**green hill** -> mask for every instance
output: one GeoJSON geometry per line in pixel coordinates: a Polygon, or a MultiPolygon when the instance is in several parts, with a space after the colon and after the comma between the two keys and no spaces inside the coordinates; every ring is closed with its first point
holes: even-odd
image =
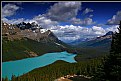
{"type": "Polygon", "coordinates": [[[69,48],[69,46],[65,44],[60,41],[59,44],[63,44],[64,47],[65,45],[65,48],[56,44],[57,43],[51,42],[37,42],[37,41],[26,38],[23,38],[20,40],[17,39],[12,41],[7,39],[6,37],[2,37],[2,61],[8,61],[21,59],[31,57],[37,56],[50,52],[58,52],[66,50],[69,51],[68,46],[69,48]]]}

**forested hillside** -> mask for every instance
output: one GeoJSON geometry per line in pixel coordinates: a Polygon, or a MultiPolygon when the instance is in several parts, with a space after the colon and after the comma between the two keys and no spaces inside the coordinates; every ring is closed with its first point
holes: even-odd
{"type": "Polygon", "coordinates": [[[118,28],[118,32],[117,32],[114,34],[113,35],[111,46],[110,53],[105,59],[102,63],[102,64],[98,69],[93,79],[93,81],[121,81],[121,20],[118,28]]]}
{"type": "MultiPolygon", "coordinates": [[[[47,66],[35,69],[31,71],[30,72],[18,77],[14,76],[13,76],[11,81],[53,81],[58,78],[69,74],[69,75],[73,75],[75,74],[79,75],[80,74],[88,76],[93,76],[93,74],[97,69],[97,68],[100,64],[101,58],[98,58],[96,59],[85,61],[80,62],[76,63],[70,63],[63,61],[57,61],[54,63],[47,66]]],[[[2,80],[5,81],[7,80],[2,80]]]]}
{"type": "Polygon", "coordinates": [[[56,44],[52,42],[47,43],[45,42],[39,42],[26,38],[22,38],[21,40],[17,40],[11,41],[6,38],[3,37],[2,40],[2,61],[8,61],[21,59],[25,58],[38,56],[42,55],[46,53],[53,52],[58,52],[66,50],[69,52],[71,52],[71,48],[67,47],[69,46],[65,44],[66,45],[62,44],[66,47],[64,49],[63,47],[56,44]]]}

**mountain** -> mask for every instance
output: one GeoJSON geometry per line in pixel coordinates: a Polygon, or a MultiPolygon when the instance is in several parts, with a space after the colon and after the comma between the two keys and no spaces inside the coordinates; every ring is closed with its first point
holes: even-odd
{"type": "Polygon", "coordinates": [[[98,40],[102,40],[108,38],[109,38],[109,41],[112,37],[113,32],[111,31],[110,31],[108,32],[104,35],[99,37],[91,38],[84,38],[78,39],[72,42],[68,43],[70,45],[77,45],[82,44],[86,42],[93,41],[94,39],[94,41],[98,40]]]}
{"type": "Polygon", "coordinates": [[[49,30],[41,28],[37,26],[38,27],[34,27],[34,29],[31,27],[27,29],[25,28],[24,30],[23,28],[21,29],[15,25],[4,23],[2,23],[2,61],[6,61],[17,60],[25,58],[33,57],[42,55],[43,54],[51,52],[58,52],[65,51],[73,53],[75,53],[72,47],[66,44],[57,38],[54,34],[54,33],[49,30]]]}
{"type": "Polygon", "coordinates": [[[98,37],[89,39],[89,38],[84,41],[82,41],[78,44],[74,46],[83,47],[109,47],[111,42],[113,32],[111,31],[107,32],[105,35],[98,37]]]}
{"type": "Polygon", "coordinates": [[[67,43],[70,45],[77,45],[81,42],[88,40],[88,38],[81,38],[79,39],[78,39],[74,41],[67,43]]]}
{"type": "Polygon", "coordinates": [[[26,38],[34,40],[40,42],[47,42],[45,43],[50,42],[59,42],[60,41],[54,34],[54,33],[47,29],[43,29],[43,28],[34,23],[32,23],[28,25],[28,22],[27,24],[23,22],[21,23],[16,25],[4,23],[2,23],[2,36],[4,37],[8,37],[9,40],[13,40],[19,38],[19,39],[23,38],[27,37],[26,38]]]}
{"type": "Polygon", "coordinates": [[[113,31],[110,31],[103,36],[106,36],[114,34],[113,33],[113,31]]]}
{"type": "Polygon", "coordinates": [[[78,54],[75,58],[77,61],[86,60],[86,59],[90,59],[102,56],[110,54],[109,53],[111,44],[112,36],[113,32],[111,31],[107,32],[105,35],[98,37],[85,40],[87,41],[82,41],[78,44],[77,45],[73,45],[73,48],[74,46],[78,54]]]}

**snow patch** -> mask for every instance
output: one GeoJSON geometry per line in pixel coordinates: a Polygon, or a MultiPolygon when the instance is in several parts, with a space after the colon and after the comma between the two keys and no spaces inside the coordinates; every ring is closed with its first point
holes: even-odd
{"type": "Polygon", "coordinates": [[[40,29],[40,32],[43,33],[47,31],[47,29],[40,29]]]}
{"type": "Polygon", "coordinates": [[[62,44],[56,43],[54,44],[60,45],[62,44]]]}

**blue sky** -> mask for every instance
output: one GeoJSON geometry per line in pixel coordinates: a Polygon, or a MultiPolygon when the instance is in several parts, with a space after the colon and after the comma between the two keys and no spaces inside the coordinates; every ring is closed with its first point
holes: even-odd
{"type": "MultiPolygon", "coordinates": [[[[79,11],[77,17],[79,18],[83,18],[87,16],[85,15],[86,16],[81,15],[83,11],[87,8],[90,8],[94,10],[95,11],[91,13],[87,13],[89,14],[87,15],[92,14],[94,15],[93,18],[96,22],[97,20],[97,23],[106,23],[107,20],[111,18],[114,14],[116,14],[117,11],[121,10],[121,2],[82,2],[82,10],[79,11]]],[[[46,13],[47,11],[50,7],[51,6],[52,6],[57,2],[42,2],[44,3],[40,2],[24,2],[18,5],[22,8],[20,9],[15,13],[17,14],[7,18],[10,18],[8,19],[19,18],[32,19],[33,17],[37,15],[46,13]]],[[[1,6],[5,6],[5,5],[10,3],[11,2],[6,2],[1,6]]],[[[13,4],[15,4],[14,2],[13,4]]]]}
{"type": "Polygon", "coordinates": [[[16,12],[17,14],[10,17],[9,16],[10,19],[15,18],[22,18],[31,19],[35,16],[37,15],[46,13],[48,8],[50,8],[50,6],[51,6],[55,3],[45,2],[41,3],[43,2],[23,2],[19,4],[18,4],[14,2],[5,2],[1,5],[4,6],[7,4],[15,4],[19,6],[20,7],[22,7],[16,12]]]}
{"type": "Polygon", "coordinates": [[[121,2],[75,2],[68,1],[64,2],[2,2],[2,20],[5,22],[14,24],[22,22],[33,22],[33,21],[40,25],[44,28],[52,30],[60,39],[66,42],[68,41],[72,41],[76,40],[80,38],[86,38],[104,35],[106,32],[111,31],[116,31],[117,24],[119,24],[119,20],[121,20],[121,2]],[[109,25],[104,25],[107,24],[109,25]],[[71,31],[71,35],[70,33],[71,31]]]}

